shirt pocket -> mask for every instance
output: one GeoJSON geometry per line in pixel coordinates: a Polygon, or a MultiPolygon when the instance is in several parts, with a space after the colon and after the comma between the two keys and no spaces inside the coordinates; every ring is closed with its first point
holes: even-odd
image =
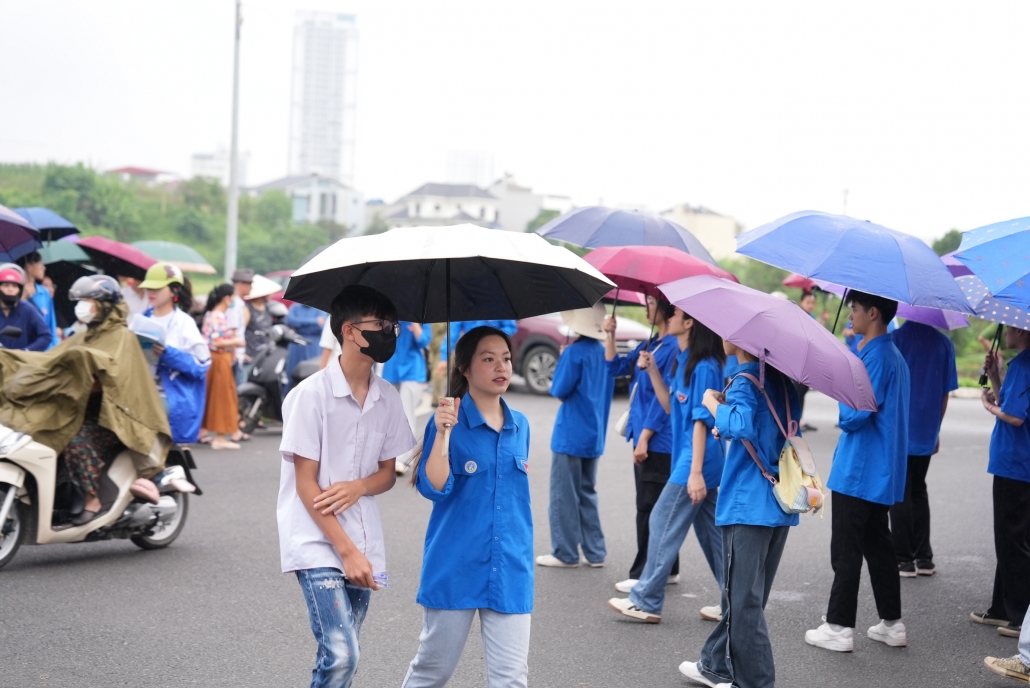
{"type": "Polygon", "coordinates": [[[357,447],[360,472],[359,478],[368,477],[379,470],[379,460],[385,441],[385,433],[372,430],[359,431],[358,437],[359,443],[357,447]]]}
{"type": "Polygon", "coordinates": [[[490,496],[487,490],[489,481],[482,477],[489,471],[482,461],[460,453],[455,453],[452,448],[451,459],[451,469],[454,480],[453,493],[458,500],[465,501],[480,499],[490,496]]]}
{"type": "Polygon", "coordinates": [[[513,495],[527,502],[531,501],[528,473],[528,457],[524,455],[504,453],[505,463],[510,467],[514,462],[514,470],[511,470],[511,489],[513,495]]]}

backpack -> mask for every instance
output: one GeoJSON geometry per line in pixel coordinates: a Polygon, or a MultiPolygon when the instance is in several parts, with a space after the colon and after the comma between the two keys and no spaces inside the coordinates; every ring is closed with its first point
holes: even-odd
{"type": "Polygon", "coordinates": [[[741,372],[740,377],[745,377],[760,390],[781,432],[786,439],[779,456],[779,480],[767,472],[751,442],[747,440],[741,440],[764,476],[773,485],[773,493],[781,509],[788,514],[814,513],[820,510],[824,502],[821,480],[817,472],[814,460],[807,444],[802,438],[796,436],[798,425],[791,417],[788,389],[784,388],[785,404],[787,411],[787,428],[785,429],[765,388],[753,375],[741,372]]]}

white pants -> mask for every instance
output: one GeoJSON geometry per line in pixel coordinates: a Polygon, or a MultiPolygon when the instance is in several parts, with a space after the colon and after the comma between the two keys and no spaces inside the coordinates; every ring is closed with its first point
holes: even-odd
{"type": "MultiPolygon", "coordinates": [[[[417,442],[422,439],[423,433],[416,428],[416,411],[420,404],[425,384],[417,381],[405,381],[395,385],[399,392],[401,399],[403,411],[417,442]]],[[[407,452],[396,458],[398,467],[408,462],[411,457],[411,452],[407,452]]]]}
{"type": "Polygon", "coordinates": [[[528,657],[531,614],[505,614],[489,609],[477,609],[449,610],[424,608],[424,623],[418,652],[410,666],[401,688],[438,688],[446,685],[453,673],[462,654],[475,614],[479,612],[487,675],[487,688],[527,688],[528,657]]]}

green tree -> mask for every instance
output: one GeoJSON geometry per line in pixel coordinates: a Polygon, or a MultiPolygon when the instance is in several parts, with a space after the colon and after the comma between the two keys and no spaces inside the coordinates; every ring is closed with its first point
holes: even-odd
{"type": "Polygon", "coordinates": [[[210,241],[212,237],[211,231],[206,221],[206,215],[191,207],[186,209],[180,215],[175,227],[178,234],[189,243],[194,244],[198,242],[206,243],[210,241]]]}
{"type": "Polygon", "coordinates": [[[536,217],[529,222],[527,224],[525,231],[528,233],[532,233],[560,214],[558,210],[551,210],[541,209],[536,217]]]}
{"type": "Polygon", "coordinates": [[[217,179],[197,176],[180,183],[176,189],[186,206],[209,213],[227,212],[227,197],[224,189],[217,179]]]}
{"type": "Polygon", "coordinates": [[[367,235],[373,235],[382,233],[388,231],[390,228],[388,224],[383,219],[379,213],[376,213],[369,224],[366,227],[364,234],[367,235]]]}
{"type": "Polygon", "coordinates": [[[130,240],[140,227],[139,205],[127,185],[116,179],[104,176],[80,163],[75,166],[63,166],[51,163],[45,169],[42,187],[45,204],[74,222],[109,230],[119,239],[130,240]]]}
{"type": "Polygon", "coordinates": [[[958,249],[962,240],[962,233],[956,229],[952,229],[938,239],[933,242],[932,247],[938,256],[942,256],[958,249]]]}

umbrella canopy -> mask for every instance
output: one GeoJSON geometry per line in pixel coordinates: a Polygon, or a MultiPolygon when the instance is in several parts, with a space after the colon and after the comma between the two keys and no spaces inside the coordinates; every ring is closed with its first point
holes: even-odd
{"type": "Polygon", "coordinates": [[[877,406],[869,377],[862,361],[852,354],[842,342],[794,303],[768,295],[745,286],[710,276],[699,276],[680,280],[660,287],[670,302],[703,323],[723,338],[757,356],[793,379],[856,409],[875,411],[877,406]]]}
{"type": "Polygon", "coordinates": [[[654,246],[621,246],[599,248],[585,255],[583,259],[616,284],[620,289],[658,296],[658,286],[687,277],[706,274],[737,282],[735,276],[719,267],[676,249],[654,246]]]}
{"type": "Polygon", "coordinates": [[[801,211],[737,236],[737,252],[810,278],[823,280],[912,305],[971,313],[971,309],[951,274],[931,248],[916,237],[865,221],[814,211],[801,211]]]}
{"type": "Polygon", "coordinates": [[[586,248],[622,246],[659,246],[675,248],[711,264],[716,264],[715,260],[696,237],[680,225],[662,217],[638,211],[613,209],[601,206],[588,206],[570,211],[550,221],[538,230],[539,234],[553,240],[563,241],[586,248]]]}
{"type": "Polygon", "coordinates": [[[805,277],[796,273],[792,273],[780,283],[784,286],[801,289],[804,291],[811,291],[813,287],[817,286],[814,280],[805,277]]]}
{"type": "Polygon", "coordinates": [[[47,242],[39,251],[43,259],[44,264],[49,265],[53,263],[63,261],[71,263],[84,263],[89,262],[90,258],[88,254],[80,247],[76,243],[65,241],[59,241],[55,242],[47,242]]]}
{"type": "Polygon", "coordinates": [[[28,221],[7,207],[0,205],[0,262],[12,262],[40,248],[41,244],[38,230],[28,221]]]}
{"type": "MultiPolygon", "coordinates": [[[[910,320],[949,331],[970,326],[967,317],[956,312],[910,305],[899,301],[896,316],[905,320],[910,320]]],[[[824,291],[831,293],[843,298],[847,290],[843,287],[823,281],[816,281],[816,286],[824,291]]]]}
{"type": "Polygon", "coordinates": [[[958,251],[953,251],[942,256],[941,259],[951,274],[955,277],[967,276],[974,274],[966,265],[956,258],[955,255],[958,251]]]}
{"type": "Polygon", "coordinates": [[[122,275],[143,281],[147,269],[158,261],[132,246],[124,243],[98,236],[78,238],[75,243],[89,255],[91,264],[102,270],[106,274],[114,276],[122,275]]]}
{"type": "Polygon", "coordinates": [[[601,300],[605,303],[629,305],[646,306],[646,297],[640,293],[627,290],[622,290],[617,288],[606,294],[601,300]]]}
{"type": "Polygon", "coordinates": [[[216,269],[197,251],[192,247],[182,244],[164,241],[136,241],[131,245],[157,261],[169,263],[178,267],[184,272],[188,272],[204,274],[217,274],[216,269]]]}
{"type": "Polygon", "coordinates": [[[1030,307],[1030,230],[1030,216],[997,223],[964,232],[962,242],[954,256],[974,274],[982,280],[996,299],[1024,308],[1030,307]]]}
{"type": "Polygon", "coordinates": [[[376,235],[341,239],[294,272],[284,297],[328,312],[332,300],[346,286],[356,283],[373,287],[394,301],[400,320],[427,323],[453,320],[518,319],[547,313],[591,307],[615,285],[572,252],[548,243],[538,235],[500,231],[465,224],[455,226],[398,228],[376,235]]]}
{"type": "Polygon", "coordinates": [[[1030,331],[1030,313],[1011,304],[1000,300],[992,296],[986,284],[978,277],[974,275],[958,277],[956,280],[967,297],[974,311],[974,316],[982,320],[1008,325],[1030,331]]]}
{"type": "Polygon", "coordinates": [[[48,208],[40,207],[23,207],[14,209],[14,211],[30,222],[40,233],[43,241],[51,241],[80,232],[73,223],[48,208]]]}

